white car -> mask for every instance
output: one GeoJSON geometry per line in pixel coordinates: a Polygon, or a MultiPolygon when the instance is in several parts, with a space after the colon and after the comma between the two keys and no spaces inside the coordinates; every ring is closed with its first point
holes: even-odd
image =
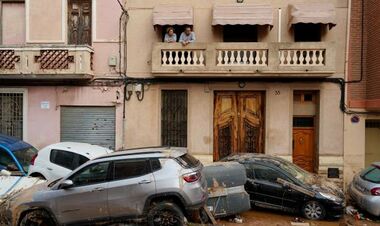
{"type": "Polygon", "coordinates": [[[33,177],[37,177],[51,181],[61,178],[65,176],[73,170],[87,161],[101,156],[113,152],[112,150],[96,145],[86,144],[88,143],[66,142],[62,142],[60,143],[52,144],[40,150],[36,156],[32,159],[31,164],[29,168],[28,175],[33,177]]]}

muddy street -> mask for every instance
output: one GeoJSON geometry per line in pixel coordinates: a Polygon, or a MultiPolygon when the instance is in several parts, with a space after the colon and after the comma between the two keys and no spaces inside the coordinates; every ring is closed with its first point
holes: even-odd
{"type": "MultiPolygon", "coordinates": [[[[244,223],[237,223],[233,222],[233,219],[226,219],[218,221],[219,225],[230,226],[236,225],[247,226],[291,226],[295,219],[299,216],[295,215],[292,215],[260,209],[254,209],[256,210],[247,211],[240,215],[244,223]]],[[[338,221],[313,221],[307,220],[300,218],[301,222],[296,222],[299,224],[293,224],[303,226],[302,222],[306,223],[305,226],[309,225],[312,226],[371,226],[373,225],[380,226],[380,221],[375,222],[371,221],[361,220],[359,221],[350,216],[346,216],[338,221]]]]}

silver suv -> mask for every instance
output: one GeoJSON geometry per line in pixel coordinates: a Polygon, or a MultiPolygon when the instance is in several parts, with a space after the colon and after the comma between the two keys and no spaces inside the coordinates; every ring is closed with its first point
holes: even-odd
{"type": "Polygon", "coordinates": [[[99,222],[110,224],[114,222],[125,222],[132,219],[152,225],[183,225],[184,221],[196,215],[204,204],[207,198],[207,185],[202,171],[203,165],[183,148],[171,148],[159,147],[128,150],[109,154],[90,161],[81,166],[65,177],[48,185],[32,194],[29,200],[24,200],[12,208],[13,219],[17,219],[13,225],[21,226],[32,225],[87,225],[99,222]]]}

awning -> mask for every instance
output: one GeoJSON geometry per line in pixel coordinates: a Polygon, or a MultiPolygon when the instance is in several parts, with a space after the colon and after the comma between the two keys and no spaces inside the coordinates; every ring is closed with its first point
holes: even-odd
{"type": "Polygon", "coordinates": [[[215,5],[213,9],[213,18],[212,25],[266,25],[273,26],[273,9],[270,5],[260,4],[261,5],[253,4],[225,4],[221,5],[215,5]]]}
{"type": "Polygon", "coordinates": [[[329,25],[330,29],[336,25],[336,14],[334,5],[330,3],[300,3],[291,5],[290,6],[290,16],[289,27],[295,24],[302,23],[325,24],[329,25]]]}
{"type": "Polygon", "coordinates": [[[193,25],[193,8],[190,6],[183,6],[161,5],[157,5],[153,10],[153,25],[193,25]]]}

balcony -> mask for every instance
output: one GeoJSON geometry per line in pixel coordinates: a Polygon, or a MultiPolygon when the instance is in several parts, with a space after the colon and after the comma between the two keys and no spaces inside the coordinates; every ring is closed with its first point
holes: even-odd
{"type": "Polygon", "coordinates": [[[89,46],[47,45],[43,45],[33,46],[30,45],[26,46],[0,46],[0,79],[50,79],[89,79],[93,77],[92,60],[93,49],[89,46]]]}
{"type": "Polygon", "coordinates": [[[235,75],[240,77],[244,76],[271,77],[283,76],[284,77],[298,77],[302,76],[315,77],[324,77],[331,76],[335,71],[335,50],[334,43],[320,42],[303,42],[301,43],[193,43],[185,47],[178,43],[155,43],[152,54],[152,73],[156,76],[168,77],[173,76],[197,76],[201,77],[224,76],[230,76],[235,75]]]}

